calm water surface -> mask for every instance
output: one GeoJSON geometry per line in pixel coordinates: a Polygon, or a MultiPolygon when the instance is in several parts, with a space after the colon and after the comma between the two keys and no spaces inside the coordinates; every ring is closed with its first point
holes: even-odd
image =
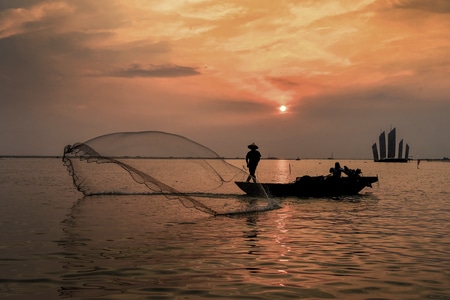
{"type": "MultiPolygon", "coordinates": [[[[209,298],[228,299],[450,299],[450,184],[450,163],[423,161],[418,168],[415,162],[404,164],[386,164],[367,161],[341,161],[341,165],[362,169],[365,175],[379,175],[379,182],[371,189],[364,189],[361,196],[333,199],[308,199],[286,198],[280,200],[281,209],[262,213],[237,217],[214,217],[159,196],[98,196],[84,197],[74,188],[65,168],[59,159],[3,158],[0,162],[0,239],[0,299],[205,299],[209,298]]],[[[289,181],[297,176],[326,174],[335,161],[305,160],[297,161],[263,160],[258,171],[260,181],[289,181]]],[[[242,161],[232,161],[239,167],[242,161]]],[[[208,201],[222,201],[219,197],[208,201]]]]}

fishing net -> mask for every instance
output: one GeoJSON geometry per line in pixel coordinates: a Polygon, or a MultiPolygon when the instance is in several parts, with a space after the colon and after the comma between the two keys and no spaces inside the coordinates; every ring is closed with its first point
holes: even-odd
{"type": "Polygon", "coordinates": [[[246,213],[270,210],[278,207],[277,203],[268,197],[256,200],[244,197],[233,181],[244,181],[248,175],[245,170],[222,159],[217,153],[206,147],[189,139],[178,135],[154,131],[145,132],[136,132],[114,133],[97,137],[85,142],[66,146],[64,150],[63,161],[69,172],[77,189],[86,196],[99,195],[163,195],[165,200],[177,200],[185,207],[199,210],[212,215],[246,213]]]}

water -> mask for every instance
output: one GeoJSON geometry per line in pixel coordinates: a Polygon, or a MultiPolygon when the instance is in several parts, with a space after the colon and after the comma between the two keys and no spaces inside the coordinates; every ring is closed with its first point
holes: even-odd
{"type": "MultiPolygon", "coordinates": [[[[362,195],[337,199],[307,199],[287,198],[280,201],[282,209],[237,217],[214,217],[159,196],[94,196],[85,198],[73,187],[71,179],[59,159],[29,158],[2,158],[0,162],[0,240],[0,299],[57,299],[64,298],[87,299],[261,299],[450,299],[450,210],[448,204],[450,196],[450,163],[422,161],[418,169],[416,164],[386,164],[367,161],[341,161],[341,165],[362,169],[365,175],[379,175],[379,182],[371,189],[363,189],[362,195]]],[[[263,160],[257,172],[260,181],[289,181],[297,176],[326,174],[335,161],[305,160],[297,161],[263,160]]],[[[238,167],[243,161],[232,161],[238,167]]],[[[208,201],[222,201],[219,197],[208,201]]]]}

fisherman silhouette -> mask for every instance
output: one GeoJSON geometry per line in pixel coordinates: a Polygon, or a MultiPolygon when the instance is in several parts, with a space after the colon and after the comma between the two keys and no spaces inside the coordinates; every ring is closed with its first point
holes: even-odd
{"type": "Polygon", "coordinates": [[[330,169],[330,171],[333,175],[334,178],[341,178],[341,173],[345,171],[343,168],[342,169],[339,162],[336,162],[335,165],[335,167],[330,169]]]}
{"type": "Polygon", "coordinates": [[[247,167],[249,168],[249,175],[247,179],[247,182],[249,182],[251,178],[256,184],[256,174],[255,176],[256,169],[260,160],[261,156],[260,152],[257,150],[258,146],[254,143],[251,144],[247,147],[251,150],[247,153],[246,158],[247,167]]]}

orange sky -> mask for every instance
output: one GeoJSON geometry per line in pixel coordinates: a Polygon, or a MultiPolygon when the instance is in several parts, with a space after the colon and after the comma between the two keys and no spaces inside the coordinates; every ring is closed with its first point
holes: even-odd
{"type": "Polygon", "coordinates": [[[0,2],[0,139],[0,155],[59,155],[66,144],[85,141],[99,135],[120,131],[158,130],[183,135],[204,145],[225,156],[243,156],[249,143],[256,142],[264,156],[322,158],[333,153],[336,158],[371,158],[371,146],[381,131],[397,126],[397,135],[409,143],[413,158],[440,158],[450,155],[450,30],[450,0],[398,0],[240,1],[172,0],[164,1],[142,0],[101,0],[53,1],[17,0],[0,2]],[[280,104],[289,107],[285,113],[278,112],[280,104]]]}

